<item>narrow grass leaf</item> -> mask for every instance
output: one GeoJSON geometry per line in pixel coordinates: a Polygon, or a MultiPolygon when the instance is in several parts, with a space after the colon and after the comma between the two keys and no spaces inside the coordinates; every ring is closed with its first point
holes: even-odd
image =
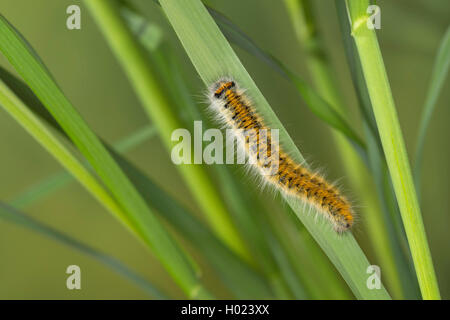
{"type": "Polygon", "coordinates": [[[421,181],[421,173],[425,140],[428,128],[441,90],[447,76],[450,64],[450,26],[449,26],[441,41],[432,72],[431,79],[423,109],[418,132],[416,151],[414,161],[414,176],[416,184],[416,188],[420,191],[421,181]]]}

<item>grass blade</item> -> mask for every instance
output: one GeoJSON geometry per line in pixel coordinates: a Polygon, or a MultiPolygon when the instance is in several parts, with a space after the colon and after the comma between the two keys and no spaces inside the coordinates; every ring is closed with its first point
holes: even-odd
{"type": "Polygon", "coordinates": [[[147,280],[130,269],[118,260],[91,247],[59,231],[52,228],[5,204],[0,202],[0,218],[12,223],[16,224],[31,230],[54,240],[69,247],[79,251],[89,256],[136,284],[148,294],[157,299],[167,299],[169,297],[147,280]]]}
{"type": "Polygon", "coordinates": [[[386,158],[410,247],[423,299],[440,299],[440,296],[431,256],[427,241],[418,201],[411,173],[405,146],[393,99],[376,35],[374,30],[370,30],[366,24],[368,17],[366,11],[369,5],[368,0],[354,0],[346,2],[352,25],[352,34],[354,38],[372,105],[386,158]]]}
{"type": "Polygon", "coordinates": [[[421,175],[424,147],[427,130],[441,90],[447,76],[450,64],[450,28],[449,26],[441,41],[433,68],[431,79],[422,113],[421,120],[418,133],[416,151],[414,161],[414,176],[418,193],[420,196],[421,175]]]}
{"type": "MultiPolygon", "coordinates": [[[[225,75],[232,76],[244,87],[252,93],[252,98],[260,113],[271,123],[272,127],[280,130],[280,138],[287,152],[300,162],[303,158],[265,99],[251,78],[201,2],[197,0],[181,1],[160,0],[161,5],[193,64],[206,86],[225,75]]],[[[302,205],[296,201],[288,200],[290,205],[339,271],[357,297],[363,299],[390,299],[384,288],[377,290],[369,290],[366,286],[366,271],[369,264],[364,254],[356,242],[351,233],[347,233],[340,237],[336,236],[335,232],[327,225],[318,225],[314,220],[313,216],[304,214],[302,205]]]]}
{"type": "Polygon", "coordinates": [[[0,50],[53,116],[92,166],[127,215],[121,219],[133,228],[144,242],[156,255],[177,283],[189,297],[207,298],[211,296],[204,287],[200,284],[191,259],[186,256],[166,231],[119,167],[112,158],[98,138],[91,130],[59,88],[41,61],[37,59],[29,45],[9,23],[4,17],[0,15],[0,50]]]}

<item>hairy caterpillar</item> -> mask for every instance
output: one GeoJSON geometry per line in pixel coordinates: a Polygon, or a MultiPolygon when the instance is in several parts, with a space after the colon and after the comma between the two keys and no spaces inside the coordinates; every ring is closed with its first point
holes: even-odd
{"type": "Polygon", "coordinates": [[[298,198],[315,207],[330,221],[337,232],[341,233],[351,228],[354,221],[354,215],[351,205],[347,199],[340,194],[336,187],[329,183],[322,177],[302,165],[297,163],[279,146],[273,146],[271,130],[266,125],[263,119],[256,111],[250,100],[234,80],[228,78],[224,78],[217,81],[210,86],[208,93],[208,97],[211,103],[211,107],[218,119],[226,126],[231,129],[244,148],[247,156],[253,160],[251,164],[260,174],[271,170],[271,174],[261,174],[263,181],[272,185],[287,195],[298,198]],[[276,155],[277,165],[275,166],[273,161],[267,161],[272,155],[276,155]]]}

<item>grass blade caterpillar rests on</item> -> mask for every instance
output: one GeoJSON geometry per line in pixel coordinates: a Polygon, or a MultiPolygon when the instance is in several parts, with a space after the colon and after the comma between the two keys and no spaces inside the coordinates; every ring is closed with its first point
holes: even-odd
{"type": "Polygon", "coordinates": [[[223,78],[212,84],[208,91],[208,97],[211,103],[211,108],[219,121],[232,130],[240,145],[244,148],[250,164],[261,177],[264,183],[270,184],[285,194],[299,199],[317,208],[332,224],[334,229],[339,233],[349,230],[352,226],[354,221],[354,214],[350,203],[337,189],[323,178],[302,165],[295,162],[281,147],[273,145],[271,130],[267,126],[263,119],[257,112],[250,100],[234,80],[227,78],[223,78]],[[275,156],[277,161],[271,161],[275,156]]]}

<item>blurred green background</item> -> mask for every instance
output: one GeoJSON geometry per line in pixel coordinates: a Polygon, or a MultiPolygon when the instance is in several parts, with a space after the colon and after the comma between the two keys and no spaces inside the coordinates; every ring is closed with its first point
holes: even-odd
{"type": "MultiPolygon", "coordinates": [[[[0,11],[32,44],[67,96],[98,135],[112,143],[146,125],[148,121],[125,76],[80,0],[1,0],[0,11]],[[69,31],[66,27],[66,8],[72,4],[80,5],[82,12],[82,30],[69,31]]],[[[60,298],[66,299],[149,298],[143,291],[106,267],[78,252],[16,225],[0,221],[0,299],[60,298]],[[82,274],[82,290],[67,291],[65,269],[72,264],[80,265],[82,274]]],[[[414,152],[418,125],[437,47],[450,21],[450,3],[446,0],[413,0],[377,1],[381,9],[381,29],[377,32],[410,157],[414,152]]],[[[154,257],[142,246],[78,184],[74,183],[23,210],[41,221],[114,256],[176,297],[183,297],[154,257]]],[[[425,149],[422,192],[422,212],[443,299],[450,299],[450,196],[450,160],[448,120],[450,116],[450,82],[446,81],[430,126],[425,149]]],[[[331,180],[341,179],[344,187],[348,184],[328,128],[308,110],[289,83],[252,56],[236,48],[238,55],[300,149],[314,166],[323,168],[331,180]]],[[[308,75],[301,49],[297,44],[285,7],[276,0],[215,0],[208,3],[226,15],[259,45],[307,79],[308,75]]],[[[61,167],[5,112],[0,108],[0,201],[8,202],[47,177],[61,171],[61,167]]],[[[126,153],[128,157],[164,188],[193,210],[198,211],[159,140],[155,137],[126,153]]],[[[313,1],[342,92],[349,108],[357,113],[356,100],[344,54],[334,3],[330,0],[313,1]]],[[[147,8],[148,17],[162,26],[184,65],[183,71],[191,81],[193,97],[199,102],[204,88],[160,10],[150,0],[135,0],[138,5],[147,8]]],[[[222,286],[204,266],[206,282],[210,287],[222,286]]],[[[364,228],[356,227],[355,235],[366,250],[364,228]]],[[[4,59],[0,56],[0,64],[11,70],[4,59]]],[[[347,194],[352,198],[352,190],[347,189],[347,194]]],[[[371,252],[368,246],[366,252],[371,258],[371,252]]]]}

